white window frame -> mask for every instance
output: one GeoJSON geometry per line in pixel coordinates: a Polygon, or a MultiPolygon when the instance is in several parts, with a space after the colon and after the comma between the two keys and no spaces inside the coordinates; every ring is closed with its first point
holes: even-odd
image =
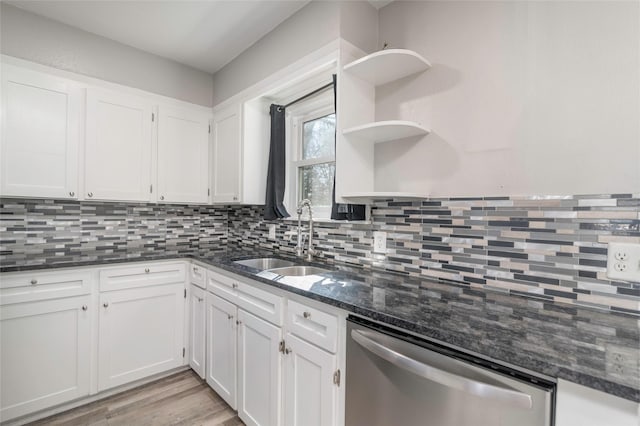
{"type": "MultiPolygon", "coordinates": [[[[335,151],[333,156],[329,156],[305,160],[301,159],[303,138],[303,127],[304,123],[335,113],[332,90],[328,90],[319,95],[299,103],[287,109],[286,119],[287,123],[286,138],[288,157],[288,173],[287,186],[285,192],[285,206],[293,218],[297,218],[296,210],[298,205],[300,189],[299,183],[299,168],[305,166],[331,162],[335,163],[335,151]]],[[[331,213],[331,207],[320,207],[312,205],[314,219],[329,220],[331,213]]],[[[306,208],[302,219],[308,219],[306,208]]]]}

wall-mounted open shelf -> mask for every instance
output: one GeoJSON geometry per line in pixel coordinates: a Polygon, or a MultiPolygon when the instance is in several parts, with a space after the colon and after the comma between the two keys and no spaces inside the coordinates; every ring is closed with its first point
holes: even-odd
{"type": "Polygon", "coordinates": [[[423,136],[429,134],[430,130],[416,123],[410,121],[394,120],[389,121],[384,121],[369,123],[343,130],[343,135],[365,140],[373,143],[377,143],[417,136],[423,136]]]}
{"type": "Polygon", "coordinates": [[[406,201],[425,199],[429,197],[425,194],[402,192],[359,192],[357,193],[348,193],[343,195],[343,197],[351,202],[358,203],[369,203],[376,201],[391,199],[399,201],[404,200],[408,200],[406,201]]]}
{"type": "Polygon", "coordinates": [[[428,69],[432,66],[426,59],[419,54],[413,51],[405,49],[387,49],[370,54],[352,62],[344,66],[344,71],[349,73],[376,86],[382,85],[428,69]]]}

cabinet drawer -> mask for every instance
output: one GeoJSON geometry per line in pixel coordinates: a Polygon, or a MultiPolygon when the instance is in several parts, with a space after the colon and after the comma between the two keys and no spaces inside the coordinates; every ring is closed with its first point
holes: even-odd
{"type": "Polygon", "coordinates": [[[100,270],[99,275],[100,291],[110,291],[142,287],[165,284],[178,283],[184,283],[186,279],[186,270],[185,263],[173,263],[169,264],[143,264],[129,267],[100,270]]]}
{"type": "Polygon", "coordinates": [[[237,281],[230,277],[208,270],[207,273],[207,290],[218,296],[223,298],[235,304],[237,300],[237,289],[238,285],[237,281]]]}
{"type": "Polygon", "coordinates": [[[237,297],[236,304],[250,313],[255,315],[272,323],[281,326],[283,323],[283,298],[266,291],[257,288],[249,284],[239,282],[237,289],[237,297]]]}
{"type": "Polygon", "coordinates": [[[38,272],[11,274],[3,274],[0,279],[0,305],[68,297],[89,294],[91,291],[91,273],[87,271],[78,272],[70,271],[63,271],[61,272],[38,272]]]}
{"type": "Polygon", "coordinates": [[[291,333],[316,345],[333,353],[337,351],[337,341],[338,319],[335,315],[330,314],[294,301],[288,301],[287,318],[287,328],[291,333]]]}
{"type": "Polygon", "coordinates": [[[193,264],[189,264],[189,270],[190,282],[195,285],[201,288],[206,288],[206,269],[198,265],[193,264]]]}

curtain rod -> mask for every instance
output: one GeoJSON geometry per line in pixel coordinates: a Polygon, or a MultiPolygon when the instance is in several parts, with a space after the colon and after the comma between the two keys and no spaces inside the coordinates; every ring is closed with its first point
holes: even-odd
{"type": "Polygon", "coordinates": [[[281,107],[285,109],[290,106],[314,95],[329,88],[329,87],[333,87],[334,83],[332,82],[331,82],[311,92],[306,94],[295,100],[281,107]]]}

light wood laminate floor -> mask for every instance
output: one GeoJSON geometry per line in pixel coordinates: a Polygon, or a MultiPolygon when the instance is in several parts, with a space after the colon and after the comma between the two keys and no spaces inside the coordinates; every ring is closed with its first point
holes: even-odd
{"type": "Polygon", "coordinates": [[[234,411],[203,381],[190,370],[188,370],[104,399],[38,421],[30,425],[133,425],[137,426],[152,425],[208,425],[239,426],[244,425],[234,411]]]}

